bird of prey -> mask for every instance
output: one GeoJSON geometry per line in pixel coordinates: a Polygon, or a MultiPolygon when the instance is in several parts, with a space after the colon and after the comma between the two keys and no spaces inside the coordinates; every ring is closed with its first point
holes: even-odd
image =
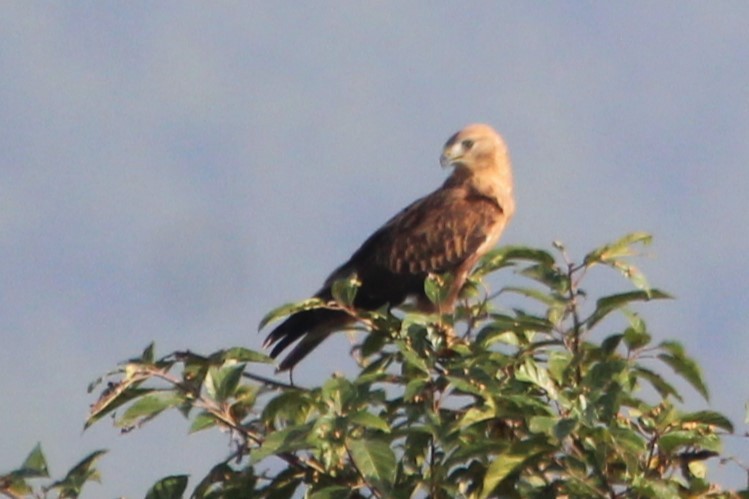
{"type": "MultiPolygon", "coordinates": [[[[407,299],[414,298],[419,309],[426,312],[448,312],[452,310],[467,276],[480,257],[495,245],[515,210],[511,165],[506,145],[500,135],[487,124],[471,124],[451,136],[444,145],[440,160],[442,167],[452,167],[452,173],[438,189],[410,204],[371,235],[352,256],[326,279],[322,287],[314,296],[326,302],[333,300],[332,285],[338,280],[355,276],[359,283],[353,304],[356,309],[370,310],[401,305],[407,299]],[[453,278],[444,300],[436,304],[431,303],[425,294],[424,282],[428,275],[450,273],[453,278]]],[[[295,341],[300,341],[279,365],[279,371],[291,369],[333,332],[349,327],[356,320],[344,310],[318,308],[294,313],[272,331],[265,340],[264,347],[273,346],[270,356],[276,358],[295,341]]]]}

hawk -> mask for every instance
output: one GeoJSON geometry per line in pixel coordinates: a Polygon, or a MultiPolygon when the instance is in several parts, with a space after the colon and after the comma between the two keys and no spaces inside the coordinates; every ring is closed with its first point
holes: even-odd
{"type": "MultiPolygon", "coordinates": [[[[444,145],[440,159],[442,167],[453,167],[452,173],[438,189],[410,204],[371,235],[352,256],[326,279],[322,287],[314,296],[326,302],[333,300],[331,288],[335,281],[355,276],[360,283],[353,304],[356,309],[374,310],[386,305],[390,307],[398,306],[410,298],[414,298],[419,309],[426,312],[451,312],[467,276],[480,257],[495,245],[515,210],[511,164],[506,145],[500,135],[487,124],[472,124],[451,136],[444,145]],[[453,278],[444,300],[436,304],[430,302],[424,291],[424,282],[428,275],[450,273],[453,278]]],[[[356,319],[342,310],[319,308],[294,313],[269,333],[263,347],[273,346],[270,356],[276,358],[295,341],[300,341],[279,365],[279,371],[291,369],[332,333],[350,326],[356,319]]]]}

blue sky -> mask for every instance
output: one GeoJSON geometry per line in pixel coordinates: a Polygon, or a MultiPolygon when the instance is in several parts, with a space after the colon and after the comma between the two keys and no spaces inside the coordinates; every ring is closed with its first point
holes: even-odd
{"type": "MultiPolygon", "coordinates": [[[[657,337],[680,339],[702,364],[713,395],[712,406],[742,424],[749,372],[749,281],[746,270],[749,159],[749,4],[742,2],[430,2],[94,2],[5,2],[0,19],[0,278],[0,401],[0,471],[17,466],[37,441],[42,441],[53,471],[59,475],[92,449],[110,448],[102,463],[103,486],[91,485],[84,497],[140,497],[151,483],[167,473],[189,472],[197,478],[228,451],[228,439],[206,433],[185,438],[187,426],[175,415],[124,437],[104,423],[80,433],[91,397],[85,391],[88,382],[155,340],[162,354],[181,347],[207,352],[230,345],[261,346],[255,326],[268,308],[307,296],[368,234],[407,203],[435,188],[445,176],[437,161],[443,141],[468,122],[489,122],[504,134],[514,161],[518,212],[502,242],[550,247],[552,240],[565,240],[574,256],[635,229],[653,232],[656,240],[642,266],[653,284],[675,294],[678,300],[641,309],[657,337]]],[[[345,360],[348,344],[343,336],[328,341],[296,374],[321,380],[335,367],[330,358],[345,360]]],[[[737,471],[722,467],[718,475],[727,486],[745,483],[737,471]]],[[[731,438],[728,450],[749,463],[746,441],[731,438]]]]}

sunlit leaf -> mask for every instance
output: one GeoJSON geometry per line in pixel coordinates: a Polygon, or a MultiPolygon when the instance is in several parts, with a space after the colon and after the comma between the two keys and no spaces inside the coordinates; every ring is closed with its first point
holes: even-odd
{"type": "Polygon", "coordinates": [[[151,393],[140,398],[130,406],[116,422],[117,426],[127,428],[151,419],[163,411],[169,408],[176,407],[184,401],[184,396],[170,390],[151,393]]]}
{"type": "Polygon", "coordinates": [[[450,273],[440,274],[432,274],[430,273],[424,281],[424,290],[427,297],[432,303],[437,304],[443,303],[448,297],[451,291],[452,285],[454,278],[450,273]]]}
{"type": "Polygon", "coordinates": [[[350,416],[349,421],[350,423],[362,426],[366,428],[378,430],[387,433],[391,432],[390,426],[385,420],[374,414],[365,410],[362,410],[350,416]]]}
{"type": "Polygon", "coordinates": [[[652,236],[644,232],[635,232],[626,235],[614,242],[603,246],[587,254],[584,259],[585,265],[591,265],[595,263],[606,263],[637,254],[633,247],[634,245],[639,244],[646,246],[652,242],[652,236]]]}
{"type": "Polygon", "coordinates": [[[247,362],[271,364],[275,361],[263,353],[242,347],[234,347],[222,352],[221,357],[224,362],[230,360],[241,363],[247,362]]]}
{"type": "Polygon", "coordinates": [[[483,407],[471,407],[462,416],[458,423],[458,428],[463,429],[479,422],[494,418],[496,415],[496,410],[492,407],[485,406],[483,407]]]}
{"type": "Polygon", "coordinates": [[[483,276],[498,269],[511,265],[517,261],[529,261],[538,263],[549,267],[554,265],[555,260],[553,256],[544,250],[521,246],[504,246],[491,251],[484,255],[472,274],[477,277],[483,276]]]}
{"type": "Polygon", "coordinates": [[[548,371],[553,380],[558,384],[562,385],[565,381],[565,375],[572,359],[572,355],[568,352],[561,352],[555,351],[550,353],[548,363],[548,371]]]}
{"type": "Polygon", "coordinates": [[[276,308],[267,313],[261,320],[258,327],[259,330],[264,328],[268,324],[281,318],[294,314],[298,312],[320,308],[324,308],[326,304],[324,301],[318,298],[311,298],[299,302],[286,304],[276,308]]]}
{"type": "Polygon", "coordinates": [[[88,428],[93,424],[123,405],[131,401],[155,391],[154,389],[137,387],[144,381],[131,379],[110,386],[100,397],[95,404],[92,405],[89,416],[85,422],[84,429],[88,428]]]}
{"type": "Polygon", "coordinates": [[[683,423],[699,423],[708,425],[722,429],[730,433],[733,433],[734,427],[731,421],[723,415],[715,411],[707,410],[692,412],[681,415],[679,419],[683,423]]]}
{"type": "Polygon", "coordinates": [[[223,402],[234,395],[245,368],[243,363],[238,365],[230,365],[223,367],[213,367],[209,368],[204,385],[209,396],[219,402],[223,402]]]}
{"type": "Polygon", "coordinates": [[[382,494],[389,496],[389,493],[392,489],[396,471],[396,458],[394,453],[388,444],[382,440],[352,439],[347,441],[347,446],[351,454],[354,463],[367,482],[372,484],[382,494]]]}
{"type": "Polygon", "coordinates": [[[551,436],[553,429],[559,420],[559,418],[555,416],[534,416],[529,419],[529,430],[533,433],[543,433],[551,436]]]}
{"type": "Polygon", "coordinates": [[[532,383],[546,391],[552,399],[556,398],[557,389],[550,377],[549,377],[547,369],[538,363],[528,359],[525,363],[518,368],[516,374],[516,379],[532,383]]]}
{"type": "Polygon", "coordinates": [[[688,468],[691,474],[697,478],[704,479],[707,475],[707,467],[704,461],[690,461],[688,464],[688,468]]]}
{"type": "Polygon", "coordinates": [[[525,463],[539,454],[539,450],[533,447],[525,446],[517,449],[502,453],[495,458],[489,466],[483,480],[483,485],[480,497],[483,499],[491,497],[494,490],[503,480],[513,473],[525,463]]]}
{"type": "Polygon", "coordinates": [[[347,307],[352,307],[358,290],[362,283],[354,276],[334,281],[331,287],[331,293],[334,299],[339,303],[347,307]]]}
{"type": "Polygon", "coordinates": [[[326,381],[322,388],[321,394],[323,399],[333,407],[337,413],[346,411],[357,393],[356,388],[351,381],[345,378],[336,376],[326,381]]]}

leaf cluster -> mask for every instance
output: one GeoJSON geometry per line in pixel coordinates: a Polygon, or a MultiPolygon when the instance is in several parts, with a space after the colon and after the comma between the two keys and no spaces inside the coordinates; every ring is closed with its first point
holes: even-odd
{"type": "MultiPolygon", "coordinates": [[[[365,333],[352,351],[361,369],[352,377],[335,375],[318,386],[301,386],[258,375],[257,365],[272,362],[266,355],[244,348],[232,348],[204,356],[189,352],[176,352],[157,358],[152,345],[89,387],[104,387],[86,422],[86,427],[109,415],[123,432],[133,431],[168,410],[177,410],[187,418],[189,431],[223,430],[230,436],[233,450],[193,485],[189,495],[200,498],[239,497],[291,498],[303,493],[311,499],[375,498],[602,497],[738,497],[739,492],[723,491],[709,479],[707,461],[722,456],[722,438],[735,432],[731,421],[711,409],[684,411],[679,386],[690,386],[707,401],[709,392],[698,365],[677,341],[655,342],[637,309],[639,303],[670,298],[665,292],[652,288],[630,260],[650,238],[638,232],[595,250],[575,264],[558,243],[554,252],[524,247],[504,247],[485,256],[468,281],[455,313],[427,315],[408,310],[364,312],[350,309],[358,286],[355,281],[336,284],[336,302],[307,301],[281,307],[262,319],[264,324],[300,309],[335,306],[356,314],[365,333]],[[631,283],[623,291],[595,298],[583,285],[590,271],[613,268],[631,283]],[[507,286],[491,297],[485,293],[484,277],[496,272],[517,274],[524,285],[507,286]],[[529,306],[507,309],[499,305],[511,293],[529,306]]],[[[187,475],[172,475],[157,482],[148,497],[183,497],[190,483],[187,475]]],[[[427,295],[439,302],[450,276],[434,276],[425,283],[427,295]]],[[[0,484],[26,482],[22,469],[0,478],[0,484]]]]}

